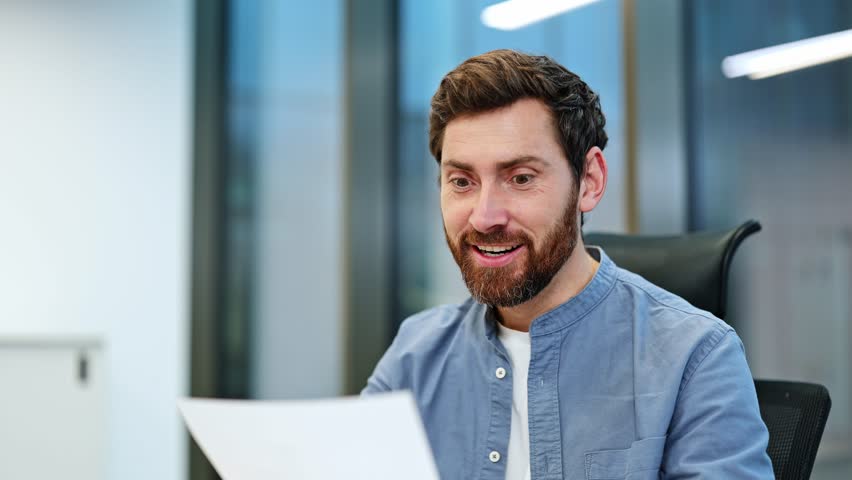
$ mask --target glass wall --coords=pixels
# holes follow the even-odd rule
[[[587,216],[586,229],[623,231],[625,227],[624,202],[624,88],[621,1],[605,0],[514,31],[501,31],[484,26],[480,20],[481,11],[494,1],[470,0],[444,0],[432,1],[400,0],[399,91],[399,149],[397,173],[398,192],[396,241],[401,245],[396,263],[398,283],[397,302],[394,318],[396,322],[419,310],[442,303],[461,301],[468,295],[458,269],[446,247],[440,214],[437,164],[428,151],[428,115],[430,98],[444,75],[468,57],[498,48],[509,48],[550,56],[581,76],[601,97],[610,141],[605,153],[610,166],[610,178],[605,199],[592,215]]]
[[[246,360],[251,369],[236,369],[252,398],[293,398],[331,396],[341,394],[343,372],[342,252],[343,116],[343,1],[324,0],[303,3],[242,1],[229,3],[228,140],[229,169],[224,190],[230,221],[228,255],[227,314],[246,320],[225,322],[238,328],[225,333],[224,340],[233,344],[223,351],[239,351],[240,344],[249,350]]]
[[[664,21],[671,41],[661,41],[660,29],[638,31],[637,83],[640,94],[651,84],[662,102],[637,97],[640,220],[643,233],[677,232],[686,220],[691,229],[728,228],[752,217],[762,222],[765,231],[746,242],[737,257],[730,320],[744,338],[755,376],[826,383],[835,401],[814,478],[852,478],[852,402],[850,273],[852,269],[852,195],[845,185],[852,176],[852,59],[763,80],[725,79],[719,66],[726,55],[852,27],[852,4],[839,0],[815,3],[802,0],[740,2],[721,0],[683,2],[684,9],[664,9],[668,17],[649,12],[647,2],[635,2],[640,27]],[[224,187],[226,216],[225,310],[235,331],[223,332],[221,351],[232,354],[233,376],[224,375],[222,382],[260,398],[338,395],[347,366],[346,325],[355,325],[347,295],[347,221],[346,189],[369,188],[351,183],[356,165],[347,163],[353,143],[345,120],[352,97],[365,93],[352,89],[345,22],[365,4],[356,1],[326,0],[295,5],[288,2],[228,2],[227,173]],[[586,230],[624,231],[627,225],[624,1],[603,0],[515,31],[498,31],[482,25],[479,14],[494,0],[398,0],[397,47],[362,51],[358,68],[395,72],[398,85],[385,94],[394,98],[396,123],[373,141],[396,145],[391,167],[369,170],[374,185],[386,186],[392,199],[364,200],[364,212],[380,201],[392,204],[386,231],[357,231],[359,240],[390,238],[390,247],[377,253],[393,268],[392,313],[370,316],[365,322],[391,324],[390,333],[410,314],[437,304],[462,301],[468,294],[444,241],[439,205],[438,168],[427,147],[429,101],[444,74],[468,57],[501,47],[549,55],[579,75],[601,96],[610,142],[606,150],[611,176],[604,202],[587,219]],[[683,49],[650,47],[649,38],[660,43],[683,43]],[[682,188],[686,162],[689,170],[689,190]],[[686,99],[686,111],[675,97]]]
[[[765,230],[746,242],[735,263],[737,277],[731,292],[731,322],[744,338],[754,376],[817,382],[827,386],[834,402],[813,476],[817,479],[852,478],[852,399],[850,395],[852,330],[849,326],[852,303],[850,299],[852,268],[852,191],[848,186],[852,173],[852,62],[848,59],[760,80],[724,78],[720,68],[723,57],[746,51],[852,28],[852,4],[844,0],[817,2],[794,0],[774,2],[691,1],[687,20],[690,25],[689,73],[692,179],[691,223],[693,228],[727,228],[751,217],[760,221]]]

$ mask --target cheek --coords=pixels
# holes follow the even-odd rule
[[[456,202],[449,202],[442,198],[441,203],[441,212],[445,229],[452,236],[462,230],[467,223],[468,218],[462,205]]]
[[[531,201],[533,202],[518,201],[514,203],[510,211],[511,216],[522,224],[532,229],[537,229],[543,225],[548,225],[552,223],[554,217],[561,215],[564,205],[548,198],[548,201]]]
[[[514,209],[512,215],[519,226],[531,234],[534,242],[539,247],[544,238],[558,223],[562,223],[567,201],[560,202],[555,200],[551,200],[547,202],[517,203]]]

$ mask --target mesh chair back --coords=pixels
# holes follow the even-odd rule
[[[824,386],[810,383],[762,380],[756,380],[755,384],[759,401],[761,415],[769,431],[769,445],[767,451],[772,461],[776,480],[797,480],[809,478],[831,406],[830,395]]]

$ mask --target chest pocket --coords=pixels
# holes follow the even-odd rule
[[[633,442],[630,448],[618,450],[604,450],[585,453],[585,460],[586,480],[647,480],[659,478],[659,473],[664,450],[666,437],[660,437],[651,437]]]

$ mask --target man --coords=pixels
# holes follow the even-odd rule
[[[442,479],[610,479],[693,478],[730,479],[773,478],[767,451],[768,433],[760,417],[753,383],[738,335],[722,321],[613,264],[602,249],[585,247],[580,231],[583,213],[592,211],[603,196],[607,180],[605,121],[597,95],[577,76],[550,59],[500,49],[469,59],[445,76],[433,98],[430,120],[430,148],[440,167],[440,197],[446,240],[473,298],[461,304],[434,308],[407,319],[370,378],[364,393],[408,389],[415,395]]]

